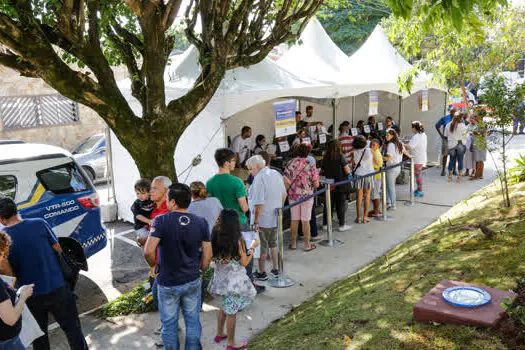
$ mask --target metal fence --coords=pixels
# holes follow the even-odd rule
[[[5,130],[11,130],[32,128],[72,124],[80,122],[78,104],[60,95],[41,95],[39,96],[24,96],[0,97],[0,116]]]
[[[278,246],[278,257],[279,273],[278,278],[271,280],[267,283],[273,287],[282,288],[293,286],[296,282],[292,279],[284,275],[284,240],[283,217],[283,211],[287,210],[308,200],[324,193],[326,197],[327,233],[327,239],[321,242],[322,246],[337,247],[343,244],[344,242],[334,239],[332,225],[332,215],[331,204],[330,187],[357,181],[362,178],[375,176],[380,174],[382,182],[382,210],[383,216],[376,218],[377,220],[386,221],[393,218],[386,215],[386,171],[397,167],[401,167],[406,164],[410,164],[410,199],[406,204],[412,206],[416,204],[414,196],[415,184],[414,159],[410,159],[388,167],[385,167],[376,172],[346,180],[334,183],[334,181],[326,181],[324,188],[315,192],[311,195],[301,200],[289,205],[277,209],[278,224],[277,228]]]

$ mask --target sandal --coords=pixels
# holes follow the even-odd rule
[[[354,221],[355,223],[360,224],[361,222],[362,221],[358,218],[357,217]]]
[[[309,252],[316,249],[318,247],[314,244],[310,244],[310,248],[308,249],[304,249],[305,252]]]
[[[296,247],[292,247],[292,244],[291,244],[287,247],[291,250],[295,250],[298,248]]]
[[[364,217],[362,221],[362,223],[370,223],[370,220],[368,218]]]
[[[235,350],[246,349],[248,345],[248,341],[243,341],[240,347],[233,346],[231,345],[227,345],[226,350]]]
[[[219,343],[224,340],[228,338],[228,336],[227,335],[221,336],[217,335],[216,337],[215,335],[214,341],[215,343]]]

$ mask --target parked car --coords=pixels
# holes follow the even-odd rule
[[[0,196],[8,196],[16,202],[20,215],[24,218],[42,218],[49,223],[57,237],[68,237],[76,240],[82,247],[87,258],[105,247],[107,242],[105,228],[102,224],[99,197],[87,175],[77,163],[69,152],[59,147],[41,144],[24,143],[0,145]]]
[[[97,182],[101,180],[105,180],[107,176],[106,147],[106,140],[104,134],[97,134],[83,140],[75,149],[72,153],[77,162],[84,170],[92,182]]]

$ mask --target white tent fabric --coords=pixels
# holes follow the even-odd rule
[[[335,45],[323,28],[318,19],[313,18],[306,27],[300,38],[299,43],[291,47],[277,62],[283,68],[295,74],[331,84],[336,88],[338,97],[355,96],[368,91],[386,91],[406,97],[411,94],[406,92],[400,93],[398,77],[404,73],[412,70],[413,66],[400,55],[390,42],[381,27],[377,25],[373,32],[359,50],[349,57]],[[431,75],[420,71],[414,79],[412,93],[429,87],[439,89],[439,87],[431,83]]]
[[[373,32],[362,46],[346,61],[346,65],[342,69],[341,79],[337,82],[341,85],[339,91],[342,96],[355,95],[368,91],[386,91],[400,95],[398,79],[403,73],[407,73],[414,67],[404,59],[391,44],[386,35],[378,24]],[[431,76],[425,73],[420,71],[414,79],[414,84],[412,90],[414,92],[427,88],[440,88],[431,84]],[[410,94],[403,91],[402,95],[406,97]]]
[[[323,28],[318,19],[314,17],[310,21],[303,32],[298,43],[290,47],[289,49],[277,62],[280,66],[293,73],[299,76],[303,76],[323,82],[335,84],[340,80],[341,71],[346,65],[349,57],[333,42]]]
[[[206,181],[218,170],[213,157],[216,149],[225,146],[224,120],[238,112],[262,102],[289,96],[305,96],[319,98],[330,98],[336,95],[333,87],[310,79],[302,79],[284,69],[268,58],[250,68],[238,68],[227,72],[219,88],[210,102],[187,128],[176,146],[174,162],[179,180],[188,183],[192,181]],[[113,173],[115,180],[115,194],[118,205],[118,216],[129,221],[133,220],[130,208],[134,200],[133,183],[140,177],[135,163],[129,154],[112,134]],[[189,90],[200,73],[197,50],[191,46],[166,72],[166,99],[170,100],[181,96]],[[130,92],[130,80],[128,79],[118,84],[137,114],[140,115],[141,109],[137,101],[132,98]],[[190,165],[197,155],[201,155],[202,162],[194,168]]]

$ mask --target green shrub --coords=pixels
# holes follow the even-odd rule
[[[521,154],[520,153],[519,158],[515,159],[515,160],[517,164],[516,166],[510,169],[510,184],[514,184],[525,181],[525,154]]]

